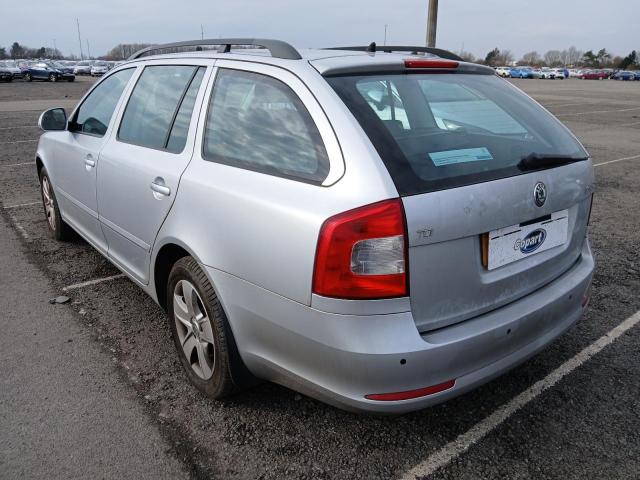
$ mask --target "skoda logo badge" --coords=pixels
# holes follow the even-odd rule
[[[545,184],[541,182],[537,182],[534,188],[534,199],[535,203],[538,207],[542,207],[545,203],[547,196],[547,190]]]

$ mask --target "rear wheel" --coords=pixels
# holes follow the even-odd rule
[[[53,239],[60,241],[65,241],[73,237],[73,231],[64,221],[61,217],[56,197],[49,177],[47,171],[43,168],[40,174],[41,193],[45,215],[47,220],[48,233]]]
[[[69,77],[68,82],[74,82],[75,78],[73,77],[71,78],[70,79]]]
[[[48,80],[51,82],[56,82],[57,80],[57,75],[56,75],[52,73],[52,74],[49,75]]]
[[[191,257],[183,257],[175,263],[169,276],[167,288],[167,305],[174,342],[181,362],[191,383],[208,396],[215,399],[222,398],[232,393],[235,389],[231,374],[232,368],[229,352],[231,334],[225,314],[212,286],[196,261]]]

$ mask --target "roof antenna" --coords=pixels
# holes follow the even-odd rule
[[[376,44],[375,42],[371,42],[367,48],[366,51],[371,53],[375,53],[376,51]]]

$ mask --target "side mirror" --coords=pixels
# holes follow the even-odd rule
[[[55,108],[44,111],[41,115],[38,121],[38,126],[44,131],[61,131],[66,130],[67,126],[67,116],[64,108]]]

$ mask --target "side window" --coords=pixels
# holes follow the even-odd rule
[[[195,98],[204,73],[204,67],[176,65],[146,66],[130,97],[122,118],[118,134],[119,140],[150,148],[165,149],[176,152],[182,151],[184,146]]]
[[[102,137],[105,134],[116,106],[125,88],[135,69],[132,68],[119,71],[111,75],[103,81],[92,91],[79,108],[75,116],[74,120],[70,125],[70,130],[86,133]]]
[[[321,183],[327,176],[329,169],[329,160],[319,132],[304,104],[292,90],[282,82],[266,75],[227,69],[219,69],[210,102],[204,136],[203,157],[207,160],[278,176],[316,183]]]

